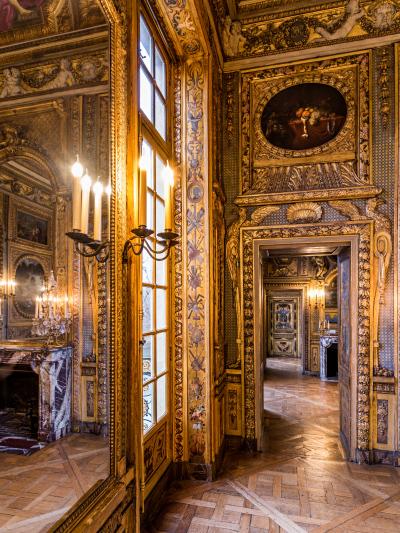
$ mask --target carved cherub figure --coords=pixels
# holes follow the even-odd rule
[[[335,19],[328,24],[328,28],[333,26],[343,18],[344,18],[344,22],[337,30],[332,33],[321,27],[316,27],[315,32],[320,34],[323,37],[312,40],[313,42],[328,41],[345,38],[350,32],[353,28],[356,22],[365,15],[365,9],[363,8],[360,9],[359,0],[349,0],[349,1],[346,7],[346,17],[341,16]]]
[[[246,39],[241,33],[242,25],[239,20],[231,21],[229,16],[224,19],[223,40],[223,46],[225,54],[229,57],[233,57],[238,53],[239,43],[244,41],[245,43]]]
[[[68,88],[68,79],[71,85],[75,85],[76,83],[75,79],[71,71],[70,72],[71,65],[68,59],[63,58],[60,62],[60,71],[55,80],[50,84],[49,89],[64,88]]]
[[[20,86],[21,74],[19,69],[15,67],[10,68],[12,69],[4,69],[3,72],[6,84],[1,93],[0,98],[4,98],[13,96],[22,95],[28,92]]]

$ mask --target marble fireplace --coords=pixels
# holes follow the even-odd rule
[[[72,347],[53,348],[37,344],[25,344],[9,342],[0,345],[0,366],[9,373],[14,369],[26,369],[28,365],[38,377],[35,381],[39,388],[37,396],[38,400],[38,406],[33,406],[33,411],[38,413],[37,420],[37,437],[40,442],[51,443],[68,433],[70,428],[71,382],[71,365]],[[29,372],[25,372],[25,380],[29,379]]]
[[[337,380],[338,348],[338,337],[336,332],[333,334],[320,335],[320,376],[321,380]],[[336,367],[334,371],[331,370]]]

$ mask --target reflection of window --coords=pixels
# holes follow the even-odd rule
[[[142,152],[147,162],[147,227],[155,231],[150,238],[152,249],[156,248],[156,235],[165,230],[165,211],[163,170],[170,156],[166,141],[167,135],[167,64],[157,34],[152,31],[153,27],[141,12],[140,19],[140,63],[139,96],[141,112],[141,125],[143,136]],[[143,402],[143,433],[147,433],[159,423],[164,422],[168,411],[168,365],[170,338],[168,318],[168,284],[167,269],[168,261],[155,261],[145,251],[142,255],[142,306],[143,316],[142,337],[145,342],[142,351]]]
[[[142,14],[140,17],[140,86],[139,90],[140,96],[140,107],[142,111],[153,125],[164,140],[166,139],[166,130],[167,126],[166,113],[166,82],[167,78],[166,73],[166,63],[163,55],[151,32],[147,23]]]

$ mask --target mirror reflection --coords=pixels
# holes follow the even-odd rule
[[[23,103],[0,101],[0,444],[0,499],[12,498],[1,514],[0,530],[42,532],[52,529],[76,503],[83,500],[110,475],[109,426],[109,337],[110,263],[107,247],[98,251],[98,244],[109,240],[110,193],[108,189],[110,177],[108,58],[108,33],[104,26],[97,34],[97,48],[68,58],[68,68],[74,75],[66,85],[55,85],[50,66],[42,65],[34,72],[37,78],[40,70],[47,79],[47,87],[39,86],[38,77],[30,92],[24,88]],[[72,168],[78,155],[84,170],[77,191]],[[89,62],[93,67],[95,76],[83,76]],[[85,210],[85,220],[74,226],[74,219]],[[85,239],[70,238],[72,232],[86,235]],[[48,97],[38,99],[37,92],[50,91]]]

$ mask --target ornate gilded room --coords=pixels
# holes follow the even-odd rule
[[[244,533],[369,532],[400,531],[399,298],[400,1],[394,0],[0,0],[0,412],[0,533],[240,532]]]

